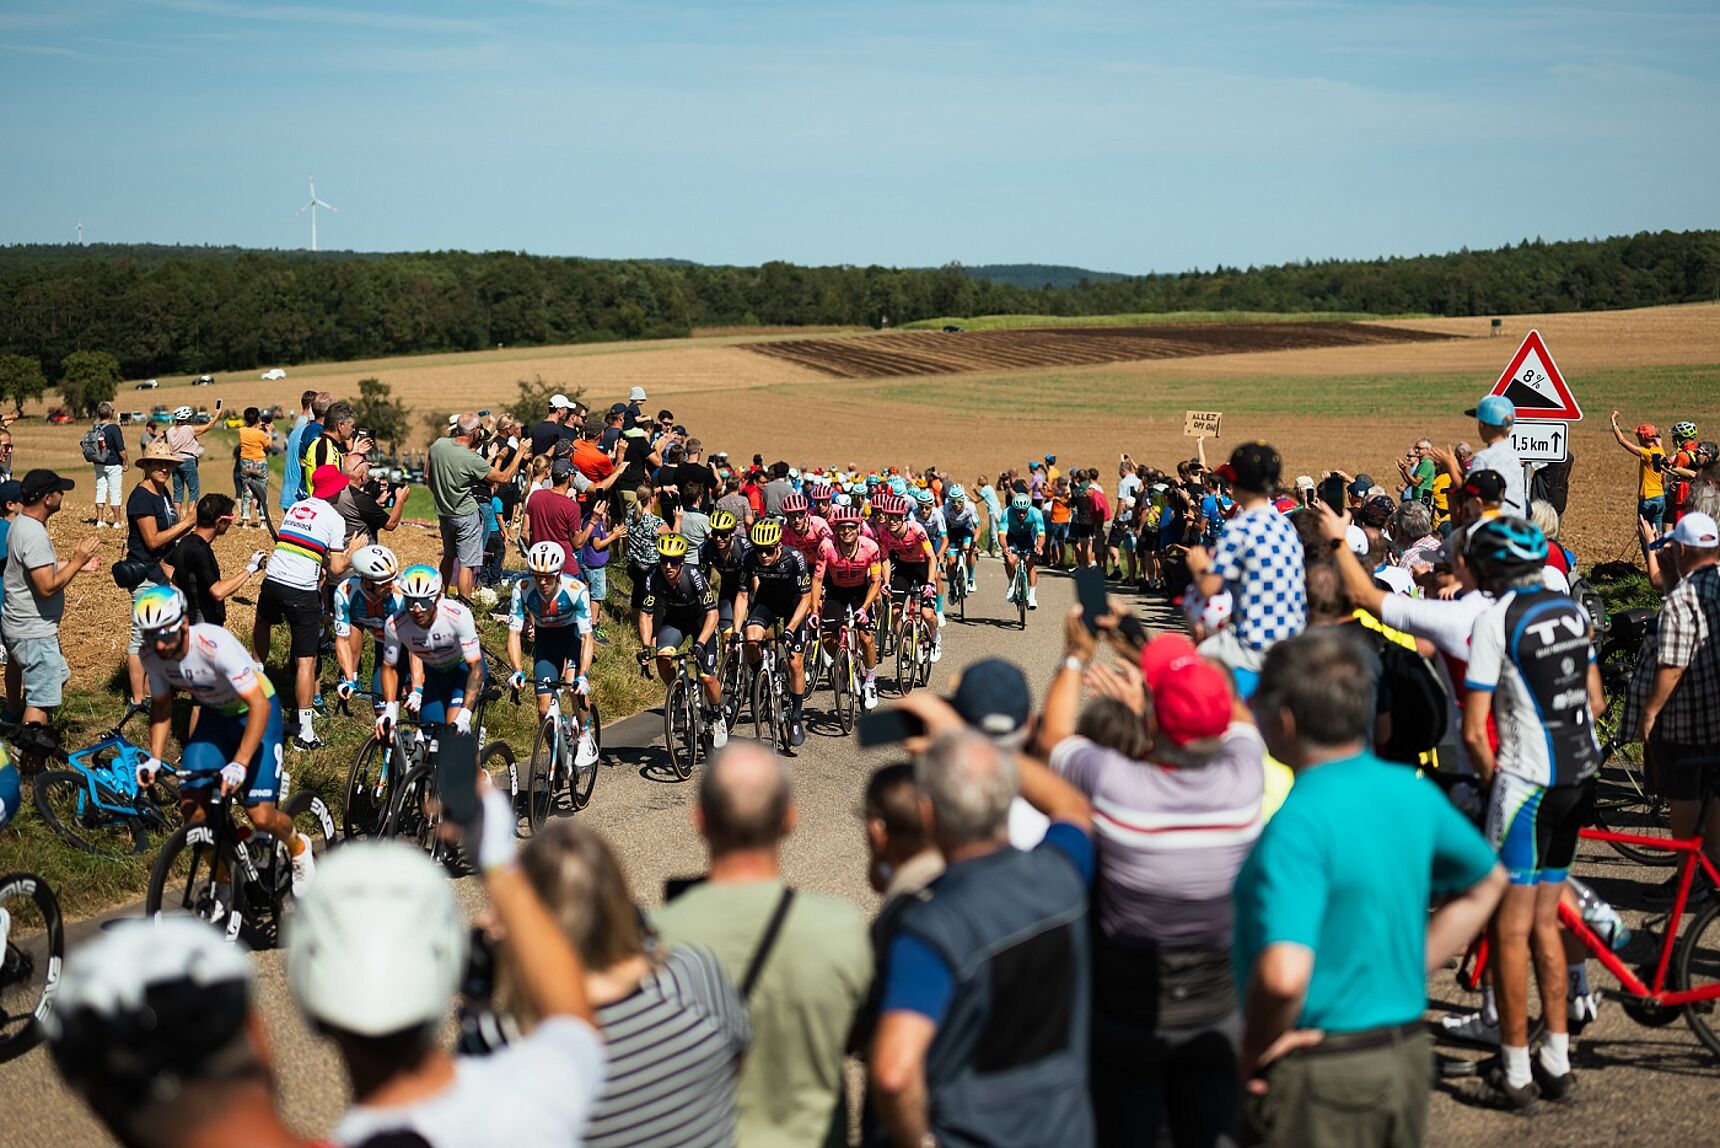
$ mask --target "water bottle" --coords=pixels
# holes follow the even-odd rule
[[[1567,881],[1577,900],[1582,919],[1614,951],[1622,950],[1629,942],[1632,933],[1614,908],[1585,883],[1574,877],[1568,877]]]

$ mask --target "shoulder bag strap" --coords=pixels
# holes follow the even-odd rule
[[[796,892],[792,887],[785,887],[772,916],[765,928],[739,988],[743,1001],[749,1000],[764,967],[775,945]]]

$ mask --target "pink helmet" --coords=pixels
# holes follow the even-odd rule
[[[845,525],[858,525],[861,521],[861,513],[857,507],[850,505],[834,506],[827,519],[832,526]]]
[[[903,497],[892,494],[880,493],[874,500],[874,507],[879,514],[889,517],[901,517],[907,514],[907,502]]]
[[[807,492],[807,497],[813,502],[830,502],[835,492],[832,487],[821,483],[810,487]]]
[[[804,513],[809,510],[809,504],[805,495],[797,492],[786,495],[783,499],[781,505],[781,511],[786,515]]]

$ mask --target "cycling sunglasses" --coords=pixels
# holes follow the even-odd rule
[[[429,610],[435,607],[437,599],[433,597],[404,597],[404,605],[409,610]]]

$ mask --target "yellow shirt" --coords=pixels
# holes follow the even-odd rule
[[[1443,470],[1434,477],[1431,487],[1432,507],[1436,525],[1450,518],[1449,497],[1449,490],[1453,482],[1451,475]]]
[[[269,440],[269,433],[259,427],[242,427],[238,433],[241,459],[245,461],[264,461]]]
[[[1656,445],[1644,448],[1646,453],[1640,457],[1639,468],[1639,499],[1647,499],[1665,497],[1665,486],[1664,473],[1661,467],[1665,466],[1666,452],[1662,447]]]

